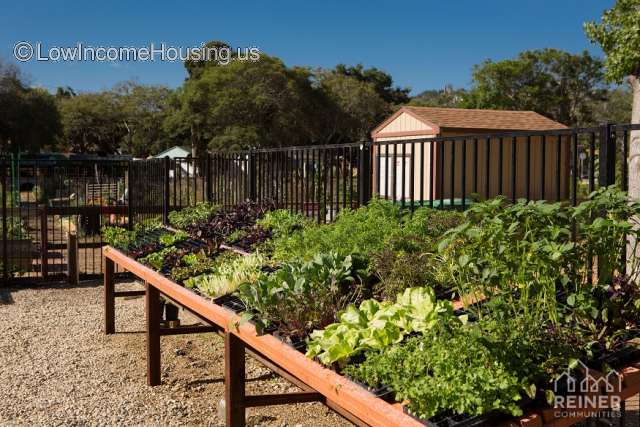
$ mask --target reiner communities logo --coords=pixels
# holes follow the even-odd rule
[[[616,371],[612,369],[606,375],[591,369],[581,361],[577,360],[573,363],[560,375],[554,381],[553,389],[554,393],[553,405],[555,417],[620,417],[621,401],[620,393],[622,389],[621,375]]]

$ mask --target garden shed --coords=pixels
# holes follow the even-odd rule
[[[513,111],[405,106],[394,113],[372,131],[374,192],[382,197],[412,201],[467,198],[474,193],[484,198],[499,195],[520,198],[560,200],[568,198],[569,192],[570,135],[560,135],[566,126],[533,111]],[[527,134],[516,134],[521,131]]]

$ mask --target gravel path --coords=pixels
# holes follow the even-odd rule
[[[224,425],[217,406],[224,394],[223,371],[223,340],[215,334],[205,334],[162,337],[163,385],[154,388],[146,386],[144,323],[144,298],[116,299],[116,335],[106,337],[102,331],[102,287],[94,283],[79,287],[52,286],[44,288],[0,288],[0,426],[14,426],[171,425]],[[345,426],[351,425],[319,403],[248,409],[248,425],[275,426]],[[271,393],[298,390],[248,357],[248,393]],[[131,284],[123,284],[117,288],[136,288]]]

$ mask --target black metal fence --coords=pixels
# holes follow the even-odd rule
[[[627,164],[631,131],[640,129],[640,125],[604,125],[599,127],[533,132],[522,132],[380,141],[338,145],[293,147],[230,152],[215,152],[201,158],[130,160],[63,160],[18,159],[8,156],[0,157],[0,182],[2,240],[0,259],[3,280],[63,278],[67,268],[67,237],[70,231],[77,233],[79,242],[78,267],[82,278],[102,274],[100,227],[109,224],[132,225],[150,218],[167,218],[169,212],[204,201],[216,203],[227,209],[245,200],[273,200],[282,208],[306,215],[320,222],[331,222],[343,209],[360,207],[374,197],[386,199],[409,209],[421,207],[466,209],[474,201],[501,195],[510,199],[557,200],[576,205],[598,186],[617,184],[626,191],[628,180]]]

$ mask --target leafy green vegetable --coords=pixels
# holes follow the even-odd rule
[[[144,257],[139,259],[141,263],[150,265],[153,268],[158,271],[162,270],[166,256],[178,250],[174,246],[170,246],[162,249],[158,251],[152,253]]]
[[[117,249],[126,250],[128,249],[130,245],[134,243],[137,237],[137,231],[131,231],[127,229],[122,227],[112,226],[104,226],[101,231],[102,233],[102,237],[105,243]]]
[[[179,229],[184,229],[190,226],[194,226],[199,223],[205,222],[211,219],[215,213],[219,210],[219,206],[206,202],[199,202],[196,206],[183,208],[179,211],[173,211],[169,213],[169,221],[171,225]]]
[[[426,332],[440,322],[446,323],[456,321],[451,304],[445,301],[436,301],[435,293],[429,288],[411,288],[398,295],[395,303],[387,301],[382,303],[372,299],[363,301],[358,309],[352,305],[348,306],[339,316],[339,323],[330,324],[323,330],[316,330],[311,334],[308,347],[307,356],[312,358],[317,357],[323,364],[330,365],[335,363],[344,364],[350,358],[365,350],[374,349],[381,349],[400,341],[408,334],[415,332]]]
[[[458,414],[480,415],[495,410],[506,412],[516,416],[523,414],[519,402],[525,396],[534,398],[539,385],[546,387],[551,379],[566,366],[567,361],[575,354],[572,348],[559,337],[539,329],[537,323],[529,324],[506,319],[499,322],[485,322],[478,324],[442,323],[425,331],[423,335],[410,338],[404,343],[386,347],[381,351],[369,350],[363,363],[356,365],[349,365],[344,369],[345,373],[373,387],[385,384],[393,390],[397,401],[408,401],[411,412],[420,417],[429,418],[448,410]]]
[[[174,266],[171,271],[171,278],[178,282],[182,282],[189,278],[213,271],[218,267],[220,263],[225,261],[221,256],[214,258],[207,255],[202,249],[201,251],[188,253],[181,257],[178,265]]]
[[[286,335],[302,337],[315,328],[320,328],[335,321],[337,313],[351,303],[361,299],[364,291],[361,275],[364,263],[356,257],[350,255],[344,256],[333,253],[317,254],[312,261],[306,262],[297,261],[285,264],[277,271],[269,275],[262,275],[255,284],[243,284],[238,289],[238,294],[249,309],[255,310],[258,314],[254,319],[259,329],[274,326]]]
[[[159,238],[159,242],[164,246],[172,246],[179,242],[186,240],[188,238],[188,234],[183,231],[179,230],[175,232],[169,232],[162,234]]]
[[[232,260],[220,264],[214,273],[200,275],[187,280],[185,280],[185,286],[197,289],[204,294],[214,298],[234,292],[241,284],[245,284],[250,285],[254,283],[264,274],[261,269],[266,264],[266,260],[261,254],[252,254],[248,256],[237,256]]]

